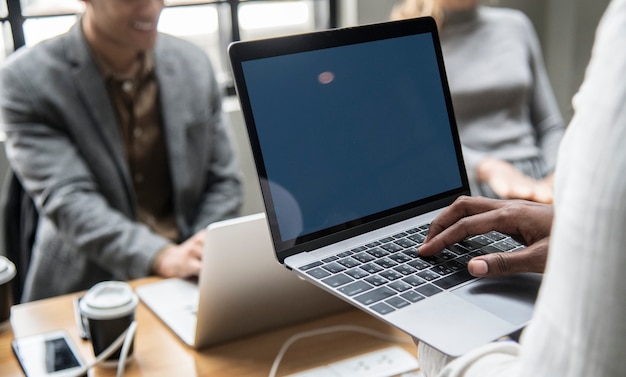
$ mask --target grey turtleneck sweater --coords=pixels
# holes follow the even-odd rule
[[[545,164],[542,175],[554,169],[558,147],[564,132],[564,124],[544,66],[538,40],[530,20],[521,12],[513,9],[482,7],[473,10],[460,12],[446,13],[440,37],[451,92],[466,164],[470,181],[475,181],[475,170],[480,161],[486,157],[492,157],[512,162],[522,170],[528,169],[523,161],[533,161],[532,165],[543,160]],[[526,175],[536,175],[526,171]]]

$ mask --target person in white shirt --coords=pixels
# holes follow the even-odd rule
[[[599,24],[590,62],[582,85],[573,100],[575,114],[567,130],[559,152],[556,170],[553,215],[549,206],[529,206],[523,201],[498,201],[481,198],[461,198],[433,222],[428,239],[419,251],[424,255],[432,255],[446,245],[487,229],[499,229],[517,236],[536,251],[520,259],[507,259],[508,265],[518,270],[529,262],[530,270],[541,270],[542,255],[548,257],[543,281],[533,318],[523,333],[520,342],[498,342],[486,345],[452,361],[437,351],[420,343],[418,352],[421,365],[426,375],[452,377],[524,376],[613,377],[624,376],[623,358],[626,353],[626,281],[623,277],[626,260],[624,249],[626,242],[626,148],[626,0],[612,0]],[[484,272],[496,265],[476,261],[475,267]]]

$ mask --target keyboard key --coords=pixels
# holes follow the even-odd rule
[[[453,274],[433,282],[436,285],[444,289],[449,289],[455,286],[471,280],[476,278],[467,272],[469,271],[464,270],[462,271],[458,271]]]
[[[397,309],[398,309],[402,308],[411,304],[407,301],[400,297],[394,297],[384,302],[392,306]]]
[[[374,276],[367,277],[366,279],[363,279],[372,285],[374,286],[378,286],[385,285],[389,281],[378,275],[374,275]]]
[[[323,259],[322,258],[322,262],[326,263],[334,261],[338,259],[338,257],[334,256],[330,256],[330,257]]]
[[[364,252],[360,252],[362,253],[360,253],[356,254],[352,257],[362,263],[372,262],[371,261],[375,260],[375,258],[369,254]]]
[[[517,248],[519,244],[516,243],[518,242],[513,242],[509,239],[504,239],[506,240],[503,240],[493,244],[493,246],[503,251],[510,251]]]
[[[456,254],[449,250],[445,249],[436,255],[440,258],[440,259],[448,261],[453,259],[457,257],[457,254]]]
[[[442,265],[454,271],[458,271],[463,270],[467,268],[467,263],[465,264],[462,263],[457,260],[453,260],[446,262]]]
[[[459,255],[462,255],[468,253],[470,250],[458,244],[454,244],[447,247],[447,249],[448,249]]]
[[[424,270],[419,272],[418,271],[417,275],[425,280],[430,281],[434,280],[441,277],[440,275],[430,270]]]
[[[436,255],[432,256],[426,257],[421,257],[421,260],[427,263],[431,266],[434,266],[442,263],[446,261],[441,258],[440,258]]]
[[[393,296],[397,293],[391,289],[387,287],[380,287],[355,297],[355,300],[365,305],[370,305]]]
[[[350,284],[342,286],[338,290],[343,293],[349,296],[353,296],[357,294],[362,293],[374,288],[373,286],[363,281],[357,281]]]
[[[467,254],[466,255],[473,257],[481,256],[484,255],[489,254],[481,249],[483,248],[471,251]]]
[[[387,314],[395,310],[393,307],[384,303],[379,303],[377,304],[372,306],[371,308],[380,314]]]
[[[491,231],[487,233],[484,236],[492,240],[493,241],[498,241],[503,239],[507,237],[501,233],[496,231]]]
[[[418,270],[422,270],[431,267],[431,264],[428,263],[421,259],[416,259],[412,261],[407,263],[409,265],[414,268]]]
[[[485,253],[486,254],[501,252],[503,251],[501,250],[496,247],[492,245],[488,245],[481,248],[481,251]]]
[[[403,253],[412,258],[419,258],[419,254],[417,248],[412,248],[405,250]]]
[[[318,279],[321,279],[331,275],[330,273],[326,271],[321,268],[315,268],[306,272],[308,273],[308,274]]]
[[[385,269],[391,268],[398,265],[396,262],[389,258],[384,257],[374,262]]]
[[[408,237],[407,238],[419,244],[423,243],[425,239],[425,236],[422,235],[418,233],[419,234],[415,234]]]
[[[389,256],[389,258],[400,264],[408,262],[412,260],[413,259],[403,253],[399,253]]]
[[[475,241],[472,239],[468,239],[461,241],[458,243],[470,251],[477,250],[484,246],[481,242],[477,241]]]
[[[473,257],[472,255],[466,254],[455,259],[455,260],[464,265],[467,265],[469,262]]]
[[[401,265],[394,268],[394,271],[396,271],[402,274],[403,275],[408,276],[418,271],[412,267],[408,265]]]
[[[388,288],[389,287],[399,292],[403,292],[408,290],[412,288],[412,286],[400,280],[398,280],[388,284]]]
[[[401,232],[392,236],[393,238],[398,239],[406,237],[409,234],[405,232]]]
[[[372,263],[367,263],[367,264],[360,266],[360,268],[371,274],[377,273],[383,270],[383,268],[376,264]]]
[[[339,274],[324,279],[321,281],[328,285],[332,287],[339,287],[346,284],[351,282],[354,281],[353,279],[348,276],[344,274]]]
[[[336,255],[340,258],[343,258],[351,255],[354,253],[351,251],[347,251],[343,252]]]
[[[427,297],[432,296],[438,293],[442,292],[442,290],[441,289],[430,284],[426,284],[415,289],[417,292]]]
[[[479,236],[472,237],[471,240],[476,243],[480,244],[481,246],[485,246],[490,244],[494,242],[490,239],[481,235],[477,235]]]
[[[349,275],[350,276],[354,279],[357,280],[370,275],[370,274],[363,270],[359,268],[355,268],[345,272],[345,274]]]
[[[417,244],[417,243],[412,241],[408,239],[399,239],[401,240],[397,240],[395,243],[403,248],[407,248],[418,245]]]
[[[396,243],[388,243],[380,247],[390,253],[395,253],[400,251],[404,249]]]
[[[345,258],[338,261],[338,263],[347,268],[351,268],[357,266],[361,264],[360,262],[353,258],[347,257],[349,258]]]
[[[399,279],[403,277],[403,275],[393,270],[388,270],[381,272],[379,275],[391,281]]]
[[[332,273],[337,273],[346,270],[346,268],[338,263],[334,262],[332,262],[322,266],[323,268]]]
[[[419,286],[425,283],[426,283],[426,281],[417,276],[414,275],[410,276],[409,276],[401,280],[415,287]]]
[[[379,247],[374,247],[376,248],[367,249],[369,250],[365,251],[374,257],[379,258],[384,256],[389,255],[389,253],[381,248]]]
[[[455,272],[454,270],[447,267],[443,265],[439,265],[431,268],[431,271],[433,271],[439,274],[440,275],[444,276],[452,273]]]
[[[425,297],[414,291],[407,291],[409,292],[402,293],[400,296],[409,301],[415,303],[413,302],[417,302],[423,300]]]

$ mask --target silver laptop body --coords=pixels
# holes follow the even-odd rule
[[[466,263],[471,257],[489,252],[518,250],[521,245],[494,232],[467,240],[432,258],[418,258],[416,252],[433,218],[459,196],[470,193],[436,26],[431,18],[416,19],[324,31],[260,40],[237,42],[228,48],[237,91],[248,130],[277,260],[287,268],[314,284],[449,355],[457,356],[473,348],[523,328],[530,319],[540,279],[537,274],[525,274],[503,279],[476,279],[467,274]]]
[[[261,213],[213,223],[207,227],[207,231],[201,273],[197,282],[180,279],[169,279],[138,287],[137,292],[141,299],[180,339],[190,346],[198,349],[259,332],[340,311],[349,308],[348,304],[302,280],[276,263],[265,216]],[[305,302],[300,299],[304,296],[309,297]]]

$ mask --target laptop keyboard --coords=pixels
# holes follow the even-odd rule
[[[524,247],[510,237],[495,231],[469,238],[447,248],[433,257],[419,257],[417,250],[424,240],[428,230],[427,224],[336,254],[321,261],[313,262],[299,269],[362,304],[381,314],[386,314],[474,279],[467,271],[467,264],[473,257],[490,253],[513,251]]]

